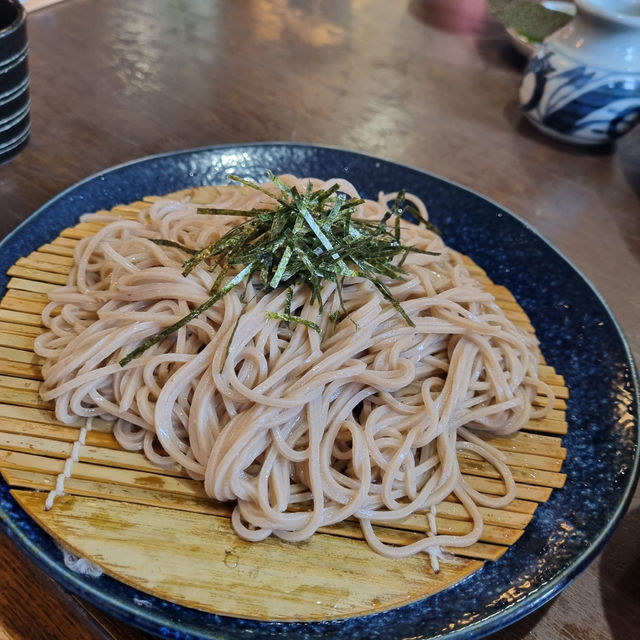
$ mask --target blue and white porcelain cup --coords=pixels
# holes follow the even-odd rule
[[[609,143],[630,130],[640,119],[640,0],[575,0],[578,15],[568,25],[548,38],[531,58],[525,71],[520,90],[520,102],[523,113],[534,125],[545,133],[563,141],[583,145]]]
[[[29,75],[27,58],[28,48],[26,25],[26,12],[19,0],[0,0],[0,163],[10,160],[26,146],[30,133],[30,116]]]

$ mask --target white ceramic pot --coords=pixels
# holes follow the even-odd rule
[[[528,63],[520,90],[520,102],[523,113],[534,125],[547,134],[567,142],[581,144],[597,144],[608,143],[627,132],[640,118],[640,0],[575,0],[577,14],[574,20],[546,40]]]

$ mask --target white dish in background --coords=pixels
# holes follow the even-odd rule
[[[530,39],[512,27],[507,27],[506,30],[509,39],[513,45],[520,53],[528,58],[535,52],[540,43]],[[540,3],[546,8],[555,11],[561,12],[572,16],[576,16],[576,8],[573,2],[561,1],[554,1],[551,0]]]

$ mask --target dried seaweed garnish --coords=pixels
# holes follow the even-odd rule
[[[365,202],[361,198],[350,198],[340,191],[337,183],[326,189],[313,190],[311,182],[303,192],[282,182],[277,176],[269,173],[270,180],[281,190],[277,197],[259,185],[234,175],[229,178],[268,196],[278,206],[252,209],[248,211],[218,208],[197,208],[198,215],[241,216],[247,218],[213,243],[195,252],[170,241],[154,240],[159,244],[181,248],[192,254],[183,264],[183,275],[188,276],[199,264],[219,273],[208,299],[186,316],[144,342],[120,361],[121,366],[125,365],[208,309],[241,282],[258,276],[264,290],[289,287],[283,312],[269,312],[266,317],[304,325],[319,332],[321,328],[315,323],[291,314],[293,286],[303,284],[310,288],[312,303],[316,302],[321,313],[323,309],[322,288],[325,281],[332,281],[336,286],[342,312],[347,313],[342,300],[342,288],[344,277],[367,278],[411,327],[414,323],[379,276],[402,280],[407,276],[402,267],[408,253],[439,254],[402,244],[400,236],[400,218],[405,210],[405,191],[399,192],[392,206],[378,222],[355,217],[357,207]],[[433,230],[432,225],[411,207],[410,214]],[[228,269],[241,267],[240,271],[223,285]],[[386,224],[395,215],[395,221],[392,230]],[[396,256],[401,256],[399,265],[392,262]]]
[[[189,248],[174,241],[169,240],[160,238],[161,239],[150,239],[150,241],[157,245],[171,247],[179,249],[187,253],[194,254],[198,252],[193,249]]]

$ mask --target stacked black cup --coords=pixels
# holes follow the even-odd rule
[[[30,118],[29,75],[27,63],[28,44],[26,28],[26,14],[20,0],[0,0],[0,163],[8,161],[20,152],[27,144],[30,132]]]

